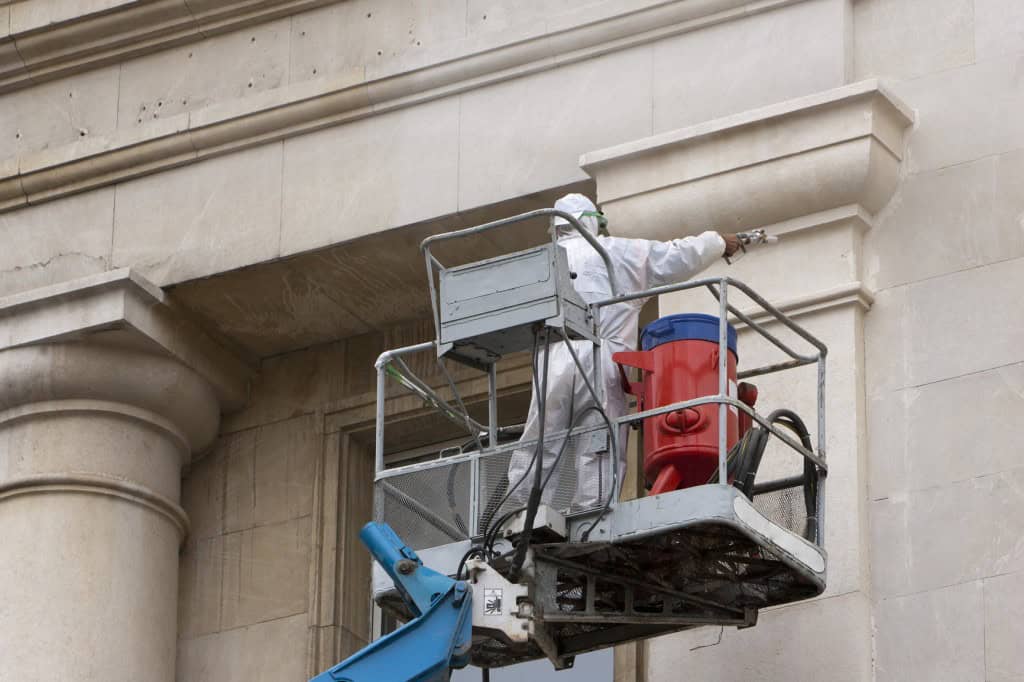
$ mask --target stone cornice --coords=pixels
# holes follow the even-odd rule
[[[195,372],[209,384],[225,412],[240,408],[247,400],[250,380],[255,370],[245,361],[213,340],[170,302],[159,288],[126,268],[0,298],[0,351],[41,344],[84,340],[103,341],[116,347],[157,351],[175,359]]]
[[[599,201],[615,225],[643,224],[641,236],[660,238],[677,236],[680,224],[697,226],[710,225],[731,229],[783,222],[848,206],[858,207],[872,216],[890,199],[898,181],[905,132],[914,120],[913,112],[887,92],[876,80],[869,80],[582,155],[581,166],[597,180]]]
[[[98,67],[257,23],[323,6],[337,0],[243,0],[206,2],[193,0],[147,0],[124,3],[106,10],[73,16],[50,16],[49,12],[37,8],[50,0],[30,0],[5,8],[0,2],[0,14],[10,11],[10,31],[0,39],[0,94],[43,81]]]
[[[474,36],[408,57],[322,79],[294,84],[261,94],[156,121],[106,137],[87,138],[73,144],[0,161],[0,210],[8,210],[190,163],[214,155],[243,149],[539,72],[690,31],[803,1],[799,0],[678,0],[655,4],[635,0],[631,3],[605,2],[503,34],[504,43],[495,47],[493,35]]]
[[[869,310],[874,301],[874,294],[861,282],[855,281],[832,288],[772,303],[776,308],[790,318],[798,317],[812,313],[850,305],[854,305],[865,311]],[[763,323],[775,321],[769,313],[760,308],[752,308],[740,311],[754,322]],[[737,318],[730,317],[730,322],[739,327],[746,326]]]
[[[856,204],[851,204],[830,209],[817,213],[806,215],[769,225],[763,226],[769,233],[776,236],[791,235],[810,230],[820,230],[833,225],[851,223],[862,231],[869,229],[873,226],[873,218],[860,206]]]

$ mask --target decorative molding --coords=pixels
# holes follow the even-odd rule
[[[853,224],[862,232],[872,228],[874,224],[873,217],[866,212],[860,205],[850,204],[812,214],[801,216],[770,225],[765,225],[764,229],[769,233],[776,236],[791,235],[812,230],[820,230],[839,225]]]
[[[307,651],[307,677],[312,677],[337,662],[336,644],[338,625],[337,594],[340,580],[338,567],[344,563],[339,554],[349,548],[338,537],[347,529],[342,521],[347,519],[347,505],[350,489],[364,482],[349,479],[347,470],[352,463],[342,452],[349,444],[341,433],[326,435],[320,427],[321,451],[315,462],[312,508],[311,541],[312,553],[310,565],[308,594],[310,639]],[[323,414],[318,412],[315,417],[319,427],[323,426]],[[351,542],[353,538],[343,538]]]
[[[248,148],[544,71],[713,25],[794,4],[805,0],[678,0],[656,4],[635,0],[623,9],[621,2],[604,2],[504,34],[505,43],[495,47],[493,34],[478,35],[374,66],[368,66],[326,78],[293,84],[245,98],[162,119],[106,137],[83,138],[80,142],[0,161],[0,212],[191,163],[212,156]]]
[[[129,268],[122,268],[56,284],[16,293],[0,298],[0,315],[8,315],[22,308],[32,308],[48,301],[61,300],[78,295],[94,294],[131,285],[149,302],[157,304],[166,304],[166,298],[163,290]]]
[[[837,287],[783,300],[772,304],[780,311],[792,318],[844,306],[855,305],[865,311],[869,310],[874,301],[874,295],[862,282],[854,281]],[[770,322],[775,318],[759,307],[740,311],[754,322]],[[730,322],[740,328],[746,326],[736,318],[730,316]]]
[[[182,457],[180,464],[184,465],[188,463],[193,445],[188,435],[168,419],[150,410],[123,403],[106,400],[82,399],[55,399],[24,404],[0,411],[0,425],[12,423],[45,415],[62,414],[86,414],[95,413],[108,414],[141,423],[163,432],[177,443]]]
[[[130,269],[124,268],[0,298],[0,351],[25,347],[87,339],[100,344],[105,337],[119,347],[133,348],[165,354],[193,371],[209,385],[225,411],[240,408],[247,401],[249,384],[256,369],[209,336],[166,298],[163,291]]]
[[[876,214],[895,192],[904,148],[904,135],[915,119],[912,111],[872,79],[582,155],[580,165],[597,181],[598,198],[613,224],[636,225],[637,237],[666,238],[677,236],[680,225],[714,225],[734,229],[791,221],[791,229],[798,229],[803,217],[853,205],[867,215]]]
[[[327,5],[338,0],[236,0],[232,2],[184,0],[145,0],[137,2],[126,2],[112,9],[64,18],[58,17],[52,24],[34,19],[39,12],[19,22],[19,14],[12,6],[10,35],[0,39],[0,94],[26,87],[41,82],[88,70],[248,26]],[[43,4],[50,0],[27,0],[22,6]]]
[[[217,397],[210,383],[159,348],[132,333],[117,330],[110,333],[85,336],[71,343],[42,343],[0,350],[0,410],[13,410],[44,402],[43,410],[71,399],[80,408],[86,405],[125,405],[158,415],[172,424],[185,442],[187,452],[200,452],[208,448],[217,436],[220,408]]]
[[[190,528],[189,519],[182,507],[173,501],[142,486],[125,481],[96,475],[69,473],[65,474],[46,474],[26,476],[0,482],[0,502],[22,495],[58,493],[62,494],[75,493],[115,497],[140,506],[164,517],[178,529],[181,540],[186,537]]]

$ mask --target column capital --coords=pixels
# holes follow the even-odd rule
[[[128,268],[124,268],[0,298],[0,357],[25,358],[31,353],[10,354],[5,351],[56,344],[66,348],[71,344],[83,342],[104,348],[114,364],[109,368],[117,374],[117,353],[146,353],[176,361],[193,372],[209,386],[223,411],[231,411],[242,407],[247,399],[250,381],[255,372],[255,363],[210,337],[159,288]],[[80,366],[81,381],[94,379],[84,376],[98,370]],[[62,376],[55,379],[67,383],[76,379]],[[117,384],[126,381],[107,376]],[[144,376],[131,379],[145,383]],[[0,395],[0,404],[10,400]]]
[[[177,468],[189,464],[189,454],[203,452],[212,444],[218,433],[220,408],[214,389],[198,374],[173,358],[128,347],[72,341],[47,343],[0,350],[0,428],[16,422],[62,414],[115,416],[160,431],[174,443],[180,454]]]

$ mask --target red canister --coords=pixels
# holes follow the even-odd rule
[[[642,382],[630,384],[630,392],[638,396],[638,410],[646,410],[715,394],[719,392],[719,317],[701,314],[682,314],[664,317],[646,326],[641,335],[642,351],[617,353],[612,357],[619,365],[640,368],[643,373]],[[710,403],[667,413],[644,420],[644,472],[654,494],[708,483],[718,466],[719,404]],[[727,359],[728,395],[737,396],[736,331],[730,324],[727,330]],[[726,441],[729,449],[738,441],[739,421],[736,407],[729,406],[726,411]]]

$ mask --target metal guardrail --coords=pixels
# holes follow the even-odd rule
[[[441,330],[435,272],[446,268],[432,253],[431,247],[441,242],[466,237],[535,218],[563,218],[595,249],[608,269],[612,297],[589,304],[596,319],[602,308],[643,298],[649,298],[682,291],[706,288],[717,300],[719,316],[718,393],[622,416],[614,420],[615,425],[633,424],[648,418],[690,407],[709,404],[719,404],[718,481],[727,481],[728,454],[726,410],[733,408],[748,415],[770,434],[813,465],[817,476],[817,542],[821,545],[824,531],[824,480],[827,473],[825,427],[825,360],[828,350],[823,343],[742,282],[729,277],[702,278],[632,293],[623,293],[615,277],[610,258],[599,239],[589,232],[573,215],[553,209],[545,208],[461,230],[427,237],[421,245],[426,262],[435,328]],[[784,354],[787,360],[740,371],[736,378],[741,379],[781,372],[812,364],[817,364],[817,443],[812,451],[769,422],[754,409],[728,395],[727,350],[727,329],[730,314]],[[452,404],[410,370],[403,358],[414,353],[437,352],[437,342],[428,342],[383,352],[377,360],[377,394],[375,440],[375,468],[377,480],[455,463],[457,459],[449,458],[385,470],[384,457],[385,393],[389,374],[446,418],[465,429],[478,445],[478,452],[454,456],[471,462],[475,472],[480,458],[505,450],[496,446],[498,440],[496,368],[494,364],[479,368],[488,375],[488,424],[479,424],[468,415],[454,383],[444,370],[456,404]],[[730,302],[730,288],[737,290],[748,297],[768,318],[758,323]],[[810,351],[799,352],[765,326],[774,322],[782,326],[811,347]],[[604,405],[604,387],[600,362],[594,362],[591,391]],[[620,484],[616,466],[606,511],[618,497]],[[609,429],[614,449],[618,429]],[[554,439],[566,437],[565,431],[544,437]],[[763,491],[773,488],[770,482],[755,487]],[[552,230],[551,241],[557,243],[556,231]],[[486,435],[487,447],[481,444]]]
[[[818,476],[817,543],[822,545],[824,514],[824,480],[827,473],[825,426],[825,359],[828,351],[823,343],[744,284],[728,277],[698,279],[626,295],[615,296],[592,304],[595,312],[608,305],[681,291],[707,288],[717,300],[719,307],[719,393],[625,415],[613,421],[618,425],[626,425],[685,408],[711,404],[719,404],[719,480],[727,480],[726,410],[731,407],[748,415],[775,438],[803,458],[813,463]],[[453,418],[451,413],[460,411],[417,376],[408,381],[408,367],[400,358],[417,353],[434,352],[436,347],[433,341],[384,352],[377,360],[376,480],[380,481],[414,472],[466,462],[476,469],[480,458],[507,453],[511,444],[497,446],[497,396],[496,371],[493,365],[488,370],[488,424],[475,424],[468,416]],[[817,442],[813,451],[806,448],[785,431],[770,423],[754,409],[727,394],[727,322],[730,314],[787,356],[789,360],[744,370],[738,374],[739,378],[777,373],[812,364],[817,364]],[[384,463],[385,392],[388,374],[406,379],[402,384],[455,423],[476,425],[488,438],[486,447],[435,460],[386,469]],[[756,322],[729,302],[729,288],[739,290],[766,312],[770,320],[776,321],[811,346],[812,352],[798,352],[765,327],[766,322]],[[801,476],[757,484],[757,492],[764,493],[799,484]],[[545,437],[560,440],[571,434],[563,430]],[[618,495],[618,480],[611,492],[613,501]],[[396,372],[388,372],[398,364],[402,369]]]
[[[717,299],[719,310],[718,368],[719,394],[664,406],[639,413],[625,415],[617,421],[623,424],[631,424],[650,417],[698,405],[715,403],[719,404],[719,431],[718,435],[719,481],[727,480],[726,410],[730,407],[743,411],[775,437],[815,465],[817,476],[816,542],[823,546],[824,528],[824,490],[827,473],[825,423],[825,385],[827,346],[742,282],[729,277],[695,279],[680,283],[658,287],[631,294],[615,296],[593,303],[594,310],[619,303],[704,287]],[[728,317],[730,313],[752,330],[788,356],[790,360],[745,370],[737,375],[740,379],[780,372],[812,364],[817,364],[816,410],[817,432],[816,452],[810,451],[771,424],[755,410],[727,394],[727,343]],[[728,292],[730,286],[736,288],[748,297],[774,321],[784,326],[813,347],[814,353],[798,353],[759,323],[729,303]]]

